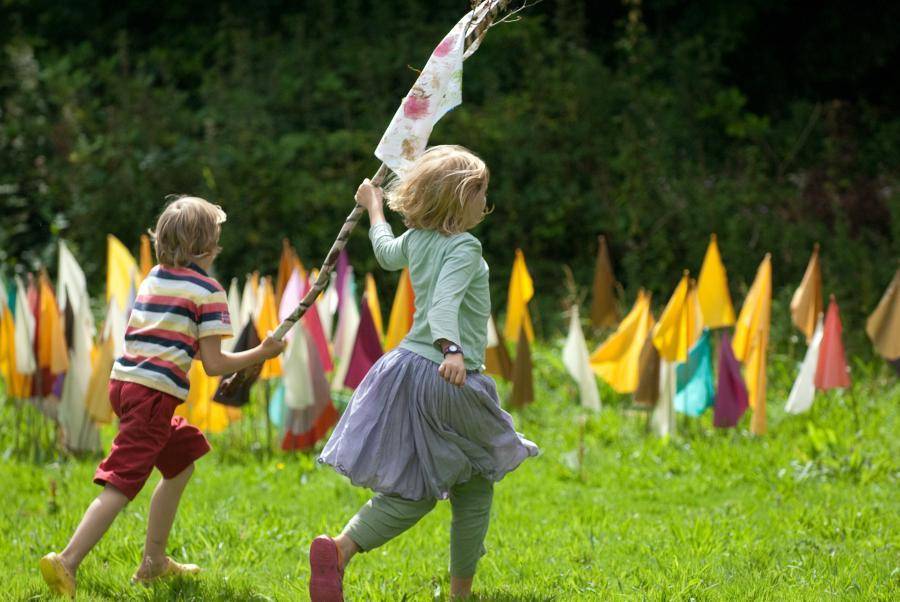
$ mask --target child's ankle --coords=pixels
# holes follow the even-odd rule
[[[68,570],[70,574],[74,577],[78,569],[80,563],[76,563],[71,557],[67,555],[65,551],[62,552],[57,555],[64,567]]]
[[[143,555],[140,567],[141,570],[151,570],[165,566],[167,562],[167,558],[164,554],[160,556],[150,556],[145,554]]]

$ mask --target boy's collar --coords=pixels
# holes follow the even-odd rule
[[[197,264],[194,262],[190,262],[187,267],[199,273],[204,276],[208,277],[208,273]]]

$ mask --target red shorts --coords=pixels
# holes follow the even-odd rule
[[[132,500],[139,492],[156,466],[165,478],[173,478],[210,450],[210,446],[202,432],[180,416],[174,416],[174,411],[181,400],[173,396],[142,385],[113,379],[109,384],[109,396],[112,407],[119,420],[119,431],[113,442],[109,455],[101,462],[94,476],[94,482],[98,484],[110,484]]]

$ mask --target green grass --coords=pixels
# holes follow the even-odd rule
[[[898,418],[900,384],[885,368],[853,367],[862,428],[856,433],[848,394],[819,395],[811,415],[788,417],[781,410],[795,364],[775,357],[770,373],[770,435],[755,439],[742,429],[722,432],[712,429],[710,415],[689,423],[679,418],[680,434],[666,443],[646,434],[644,414],[628,410],[628,401],[604,390],[606,407],[584,425],[583,464],[578,466],[580,431],[574,386],[561,375],[557,350],[540,348],[536,354],[538,403],[515,416],[518,428],[542,446],[542,456],[530,460],[497,486],[487,554],[480,566],[475,586],[482,600],[752,600],[897,599],[900,594],[900,520]],[[307,546],[316,533],[336,533],[368,496],[307,456],[226,451],[227,439],[218,438],[219,449],[200,462],[185,497],[169,546],[174,557],[199,563],[207,570],[197,580],[174,582],[149,589],[128,585],[142,547],[150,486],[130,505],[80,569],[80,600],[306,600]],[[90,483],[95,460],[68,460],[45,465],[10,459],[0,464],[0,565],[6,569],[0,590],[4,599],[46,599],[46,592],[35,568],[38,557],[63,546],[98,487]],[[353,560],[344,585],[349,600],[430,600],[448,597],[448,506],[443,503],[411,531],[382,548]],[[50,496],[50,481],[58,483],[55,501]],[[8,406],[1,418],[11,420]]]

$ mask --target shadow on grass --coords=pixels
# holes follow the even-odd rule
[[[474,592],[473,600],[476,602],[546,602],[564,599],[560,597],[537,594],[524,594],[520,592],[513,593],[499,590],[493,591],[489,590],[485,591]]]
[[[254,590],[252,586],[220,580],[216,581],[207,580],[202,578],[178,577],[158,582],[150,586],[128,584],[126,585],[95,581],[79,589],[79,598],[82,595],[112,600],[137,600],[159,602],[178,600],[270,600],[271,598]]]

